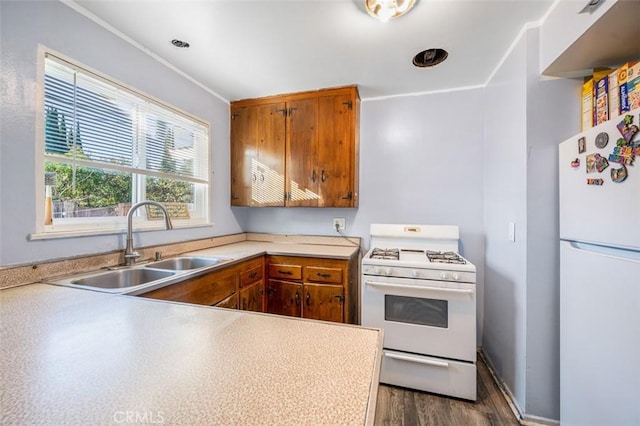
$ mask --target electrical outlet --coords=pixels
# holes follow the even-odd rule
[[[346,229],[346,222],[345,218],[333,218],[333,226],[334,230],[344,232]]]

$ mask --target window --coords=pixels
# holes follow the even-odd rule
[[[43,226],[39,227],[44,233],[122,230],[126,225],[126,215],[131,205],[142,200],[151,200],[163,203],[169,212],[176,227],[201,225],[208,223],[209,154],[209,129],[207,124],[115,82],[47,53],[44,65],[44,133],[43,155],[44,161],[45,204]],[[136,228],[160,226],[162,217],[153,208],[137,210]]]

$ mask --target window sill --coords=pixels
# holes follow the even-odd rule
[[[30,241],[41,240],[56,239],[99,236],[108,235],[123,234],[127,232],[127,228],[119,228],[115,229],[96,230],[82,230],[56,231],[31,233],[27,236]],[[212,227],[214,223],[203,222],[197,223],[181,224],[177,221],[173,221],[173,230],[183,229],[198,228]],[[133,231],[135,233],[154,231],[165,230],[164,225],[159,226],[149,227],[141,227],[139,228],[134,226]]]

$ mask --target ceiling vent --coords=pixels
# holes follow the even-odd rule
[[[448,57],[448,53],[446,50],[438,48],[432,48],[420,52],[414,56],[413,61],[413,65],[420,68],[427,67],[431,67],[441,63]]]
[[[175,39],[174,38],[171,42],[172,45],[179,48],[188,48],[190,47],[189,43],[181,40]]]

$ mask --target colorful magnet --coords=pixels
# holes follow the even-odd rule
[[[623,163],[620,168],[612,168],[611,171],[611,177],[613,182],[617,182],[618,183],[622,182],[626,179],[628,175],[626,166]]]
[[[630,146],[618,146],[613,149],[613,152],[609,155],[608,159],[610,161],[626,165],[633,165],[637,149]]]
[[[588,154],[586,157],[586,173],[595,173],[596,171],[596,161],[595,154]]]
[[[600,173],[604,170],[609,166],[609,163],[607,159],[599,154],[595,154],[596,164],[596,168],[599,173]]]
[[[631,124],[633,121],[633,116],[628,115],[619,123],[618,123],[617,127],[620,132],[625,140],[627,144],[630,144],[632,139],[639,129],[637,125]]]
[[[579,158],[577,158],[571,162],[571,167],[575,168],[579,167],[580,163],[580,162]]]
[[[606,132],[602,132],[597,135],[595,140],[595,144],[597,148],[601,149],[605,148],[608,143],[609,139],[609,137],[607,133]]]
[[[603,185],[604,181],[603,179],[598,179],[588,178],[587,180],[587,184],[590,185],[594,185],[599,186]]]
[[[580,154],[585,152],[586,150],[586,139],[585,137],[581,137],[578,141],[578,153]]]

